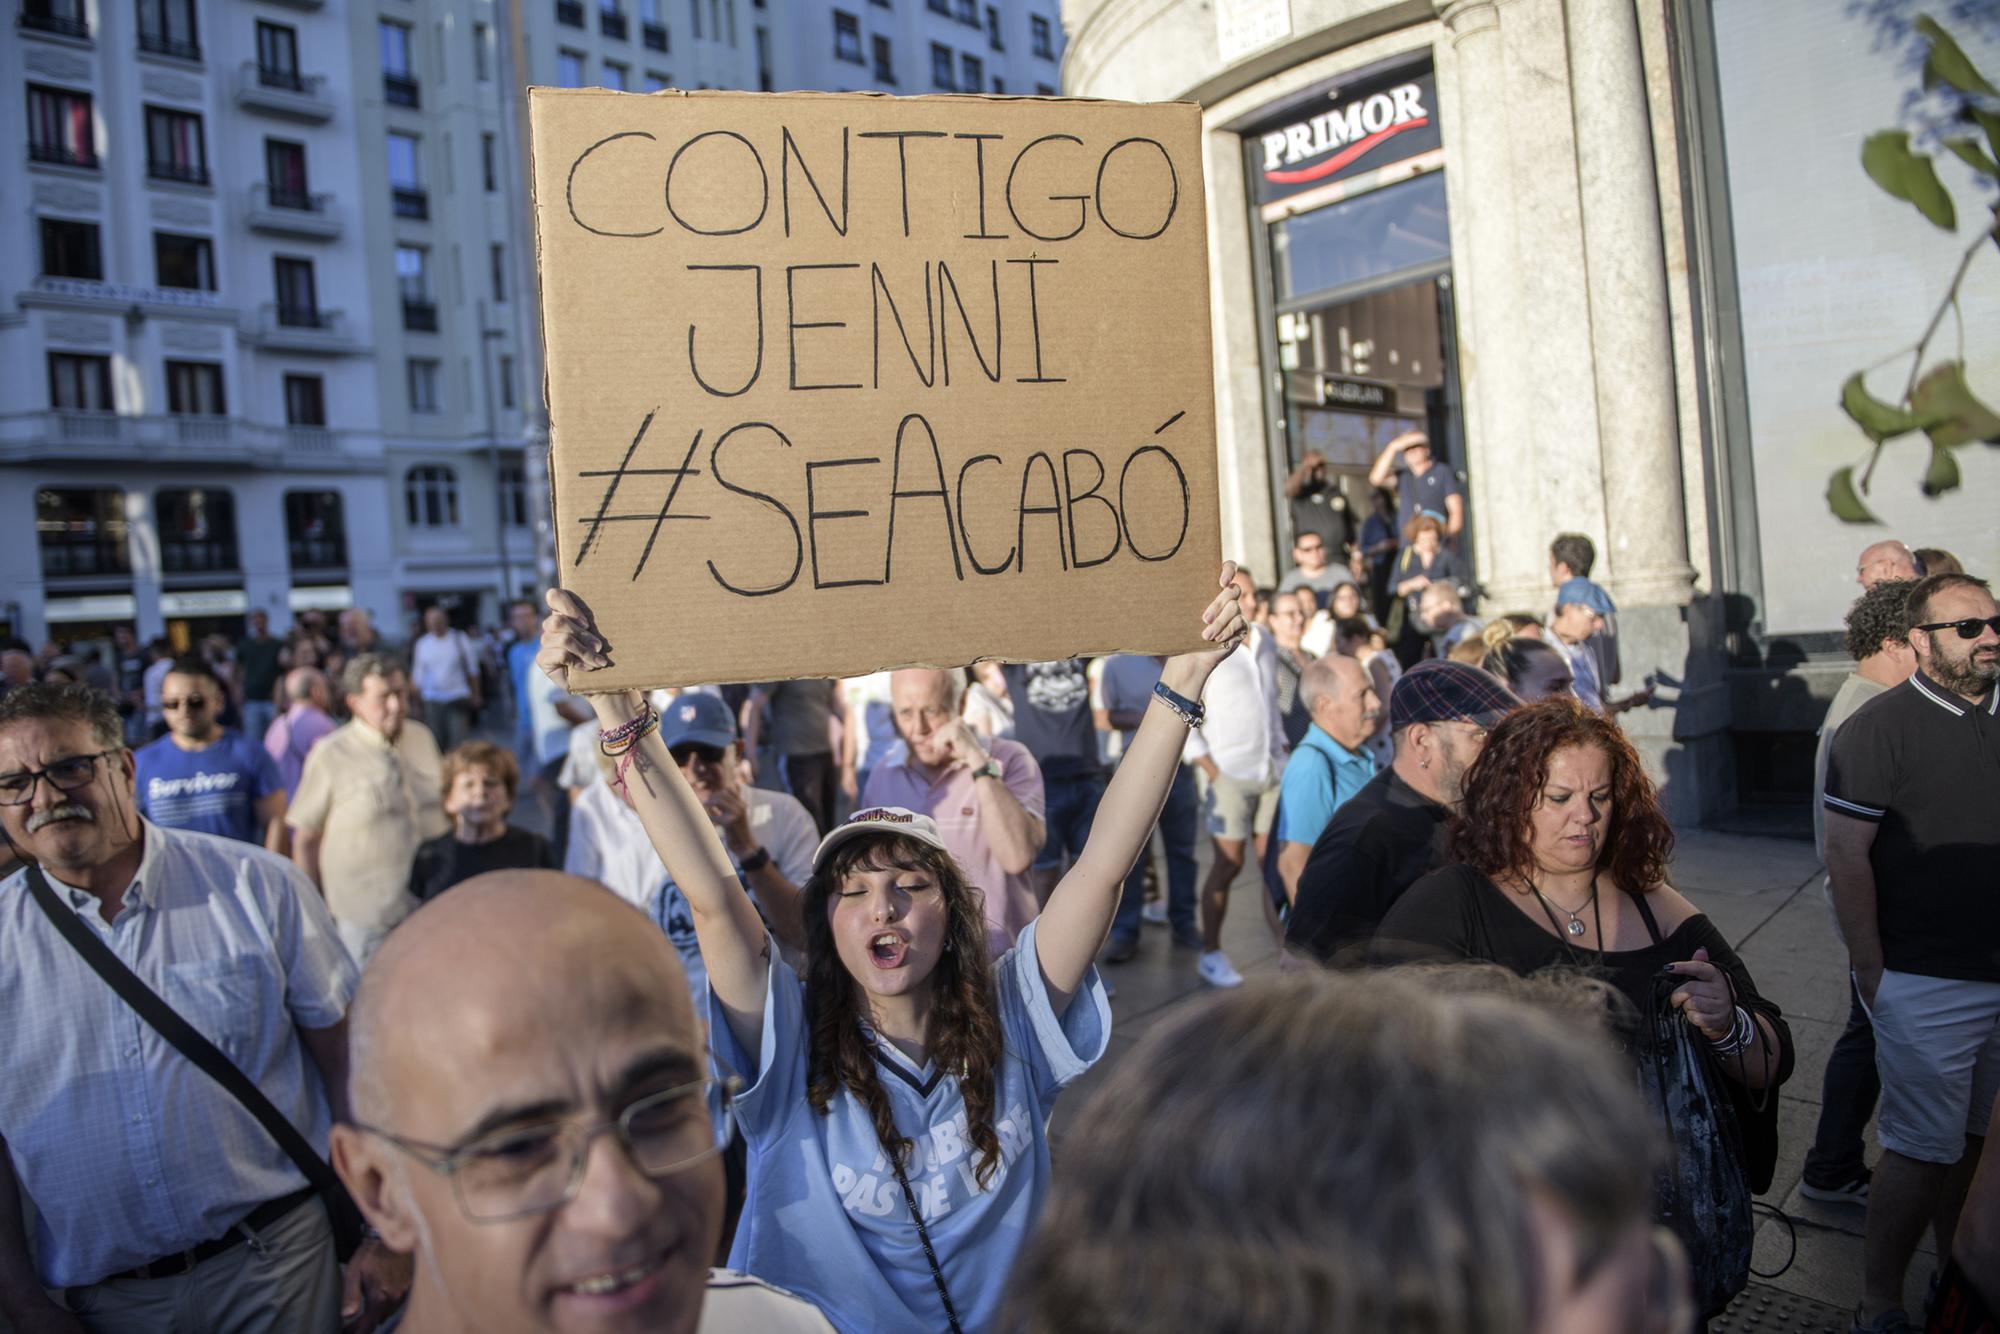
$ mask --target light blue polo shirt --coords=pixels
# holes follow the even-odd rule
[[[917,1231],[866,1108],[843,1088],[820,1116],[806,1101],[808,1044],[803,983],[772,951],[760,1052],[742,1051],[711,991],[708,1018],[717,1075],[738,1075],[748,1083],[735,1106],[749,1152],[747,1197],[729,1265],[784,1288],[818,1306],[842,1334],[934,1334],[949,1327]],[[888,1042],[876,1046],[877,1075],[899,1130],[916,1143],[906,1170],[963,1329],[997,1329],[1014,1259],[1039,1213],[1051,1176],[1046,1124],[1057,1093],[1102,1057],[1112,1021],[1104,985],[1093,969],[1059,1020],[1042,981],[1034,943],[1038,920],[993,965],[1004,1053],[996,1072],[995,1130],[1002,1146],[1001,1161],[986,1189],[979,1189],[958,1077],[929,1065],[919,1071]]]
[[[1335,812],[1374,776],[1377,764],[1371,753],[1347,751],[1317,724],[1312,724],[1288,761],[1281,781],[1277,835],[1281,841],[1310,845],[1316,842]]]

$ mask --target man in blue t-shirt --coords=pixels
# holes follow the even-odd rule
[[[1313,720],[1299,746],[1295,747],[1283,773],[1273,832],[1275,869],[1288,906],[1295,899],[1298,880],[1313,847],[1337,809],[1356,794],[1375,775],[1375,760],[1365,747],[1380,715],[1380,701],[1368,672],[1353,657],[1330,655],[1310,662],[1300,677],[1299,696]]]
[[[226,701],[225,689],[206,660],[191,656],[174,661],[163,680],[160,699],[169,732],[135,752],[137,802],[140,813],[158,825],[216,835],[260,845],[283,855],[287,850],[285,789],[275,763],[259,742],[220,725],[217,718]]]
[[[539,648],[540,636],[539,620],[534,602],[524,598],[510,604],[509,620],[514,639],[504,653],[514,701],[515,719],[514,750],[524,776],[538,774],[542,767],[536,738],[531,687],[535,656]]]

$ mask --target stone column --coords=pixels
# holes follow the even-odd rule
[[[1457,233],[1453,267],[1469,335],[1461,341],[1459,370],[1464,389],[1472,463],[1470,507],[1481,575],[1501,598],[1532,569],[1533,526],[1506,522],[1500,516],[1536,513],[1535,470],[1506,463],[1511,452],[1524,447],[1532,432],[1519,390],[1519,295],[1516,220],[1509,199],[1512,170],[1505,63],[1496,0],[1445,0],[1437,9],[1450,35],[1452,84],[1457,113],[1445,119],[1448,188]]]
[[[1634,0],[1568,0],[1567,9],[1585,259],[1588,285],[1607,539],[1603,575],[1622,604],[1680,606],[1689,602],[1694,574],[1689,563],[1674,382],[1670,311],[1645,77]]]

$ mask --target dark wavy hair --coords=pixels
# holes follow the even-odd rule
[[[1880,583],[1865,591],[1850,608],[1845,619],[1845,647],[1851,658],[1858,662],[1881,652],[1884,641],[1907,645],[1909,621],[1908,597],[1918,582],[1914,580],[1894,580]]]
[[[1532,868],[1531,817],[1547,778],[1550,757],[1561,748],[1595,746],[1609,757],[1612,767],[1612,798],[1599,868],[1608,871],[1622,890],[1647,893],[1664,881],[1675,838],[1659,805],[1656,789],[1631,744],[1614,722],[1568,695],[1550,697],[1515,710],[1493,728],[1480,755],[1465,775],[1464,799],[1449,821],[1452,856],[1491,877],[1524,873]]]
[[[994,1124],[998,1093],[997,1070],[1003,1051],[981,892],[969,885],[951,855],[899,835],[860,836],[839,847],[802,887],[802,907],[806,955],[805,1011],[809,1038],[807,1078],[809,1105],[823,1116],[843,1086],[867,1108],[883,1150],[906,1164],[915,1145],[897,1130],[864,1033],[860,986],[840,960],[828,915],[828,901],[851,873],[857,870],[921,870],[935,879],[947,910],[946,949],[930,975],[929,1051],[938,1069],[957,1075],[966,1110],[969,1139],[978,1156],[974,1174],[983,1189],[1000,1165],[1001,1146]]]

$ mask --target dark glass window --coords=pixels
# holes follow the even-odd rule
[[[896,82],[893,64],[893,49],[891,39],[879,34],[872,37],[873,70],[875,78],[884,83],[892,84]]]
[[[92,101],[89,93],[31,85],[27,89],[30,159],[36,161],[83,167],[97,167]]]
[[[222,365],[205,362],[167,361],[165,365],[168,387],[169,412],[178,415],[226,415]]]
[[[50,488],[36,492],[37,533],[44,577],[129,574],[131,567],[123,491],[116,489]]]
[[[299,71],[296,30],[291,27],[259,20],[256,25],[259,79],[266,86],[303,90],[304,82]]]
[[[109,412],[114,410],[110,357],[84,354],[48,353],[51,405],[54,409],[69,411]]]
[[[931,50],[933,65],[933,83],[938,89],[949,90],[955,88],[955,65],[952,51],[942,44],[932,43]]]
[[[420,465],[409,470],[405,483],[406,517],[411,527],[455,527],[460,522],[456,473],[452,468],[436,465]]]
[[[267,188],[270,204],[274,207],[310,210],[312,206],[306,163],[306,150],[302,143],[266,138],[265,143]]]
[[[42,218],[40,222],[41,272],[46,276],[101,280],[103,276],[99,225],[93,223],[58,219]]]
[[[835,9],[833,13],[834,37],[834,55],[837,60],[857,64],[863,63],[859,23],[856,15]]]
[[[321,322],[316,299],[316,284],[312,261],[304,258],[279,256],[274,258],[274,282],[279,323],[290,326],[317,327]]]
[[[216,289],[212,242],[209,238],[162,232],[155,232],[156,284],[162,287],[212,291]]]
[[[342,497],[334,491],[294,491],[286,493],[284,500],[290,565],[293,571],[339,569],[347,565]]]
[[[240,567],[233,495],[228,489],[207,488],[163,489],[156,494],[156,519],[161,549],[162,570],[165,574],[234,571]]]
[[[156,179],[206,185],[209,179],[202,121],[198,115],[167,108],[148,106],[146,112],[148,175]]]
[[[201,55],[197,27],[196,0],[138,0],[139,43],[141,50],[199,61]]]
[[[283,377],[287,424],[294,426],[324,427],[326,423],[323,378],[316,375],[288,374]]]

